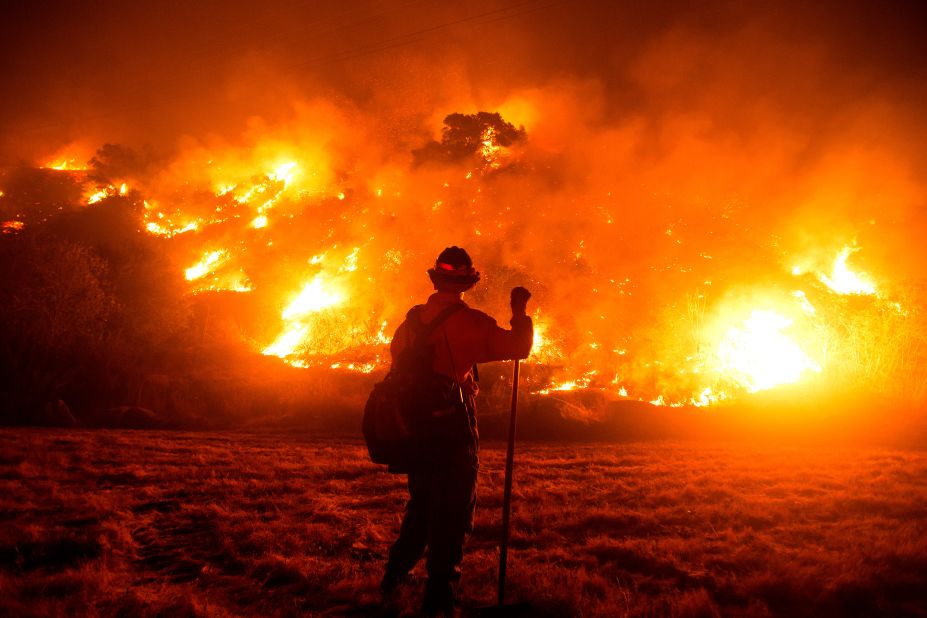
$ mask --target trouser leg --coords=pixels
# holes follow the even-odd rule
[[[408,485],[410,497],[407,503],[399,535],[389,552],[389,556],[386,570],[388,574],[400,577],[408,573],[415,565],[424,553],[428,537],[429,480],[424,472],[410,472],[408,476]]]
[[[428,518],[429,522],[427,541],[428,546],[427,567],[430,583],[435,584],[454,584],[460,580],[459,566],[463,557],[463,546],[467,536],[471,532],[476,499],[476,469],[470,460],[454,466],[433,471],[431,481]]]

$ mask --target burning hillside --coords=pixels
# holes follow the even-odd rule
[[[101,128],[21,145],[33,158],[0,177],[0,239],[25,239],[70,227],[93,239],[111,272],[121,271],[119,243],[129,235],[143,235],[145,247],[165,263],[164,275],[179,289],[201,322],[181,337],[182,345],[200,345],[217,336],[244,356],[296,367],[368,373],[387,368],[389,339],[407,310],[430,293],[424,270],[444,245],[465,245],[485,277],[468,301],[505,321],[507,289],[521,283],[532,289],[537,341],[526,371],[531,392],[544,397],[576,389],[667,406],[707,406],[779,389],[820,393],[872,392],[909,402],[924,401],[923,275],[917,238],[923,228],[923,156],[905,135],[923,132],[923,114],[890,88],[849,100],[857,83],[851,75],[822,90],[815,80],[838,64],[824,51],[852,50],[849,24],[817,39],[803,31],[789,47],[771,35],[787,27],[774,15],[733,15],[717,33],[682,15],[670,25],[651,15],[638,37],[630,28],[624,46],[577,27],[611,51],[609,68],[574,51],[557,56],[564,74],[533,70],[536,36],[550,25],[540,6],[536,23],[510,6],[463,18],[485,27],[487,36],[510,43],[506,63],[492,46],[461,50],[442,40],[437,58],[414,51],[399,56],[418,73],[412,78],[375,52],[361,73],[395,80],[355,84],[351,73],[326,77],[328,87],[307,94],[277,48],[229,67],[230,109],[241,95],[260,112],[215,112],[164,98],[164,114],[126,131],[114,123],[112,131],[128,143],[157,143],[161,123],[201,123],[159,149],[113,145]],[[430,33],[426,12],[383,18],[390,29],[410,19]],[[509,30],[491,25],[510,19],[526,32]],[[122,287],[143,296],[147,280]],[[860,64],[852,75],[868,76],[872,67]],[[464,77],[440,63],[468,67]],[[114,312],[126,311],[117,289]],[[280,94],[283,102],[267,100],[264,90]],[[759,81],[756,68],[774,67]],[[591,21],[593,14],[560,17]],[[194,93],[207,87],[184,82]]]
[[[923,368],[913,351],[921,340],[886,336],[887,332],[914,333],[919,307],[904,304],[890,292],[897,284],[885,273],[881,286],[862,264],[867,250],[854,238],[821,234],[813,250],[785,249],[777,231],[750,230],[749,204],[693,205],[667,195],[629,197],[622,181],[603,193],[600,187],[550,188],[565,162],[540,150],[526,133],[496,114],[449,115],[441,138],[416,151],[414,167],[371,170],[350,169],[319,144],[265,140],[239,150],[194,149],[151,175],[104,178],[92,172],[106,166],[50,163],[44,166],[79,186],[82,201],[71,208],[126,208],[108,201],[121,196],[141,205],[137,229],[160,239],[189,295],[246,294],[258,299],[240,323],[240,346],[299,367],[320,366],[367,372],[387,366],[390,336],[408,308],[428,293],[423,272],[435,247],[456,242],[470,247],[487,276],[472,301],[502,316],[505,289],[521,280],[538,290],[536,348],[531,358],[533,390],[542,394],[575,389],[600,389],[609,397],[638,399],[660,405],[706,405],[793,383],[849,387],[860,382],[890,393],[903,383],[916,392]],[[26,207],[3,224],[6,233],[20,233],[40,224]]]

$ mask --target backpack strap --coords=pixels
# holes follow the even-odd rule
[[[412,346],[417,346],[424,345],[432,333],[448,319],[452,315],[465,307],[460,303],[454,303],[440,312],[433,320],[426,324],[422,324],[421,317],[422,305],[415,306],[407,315],[407,319],[413,318],[420,329],[413,341]]]

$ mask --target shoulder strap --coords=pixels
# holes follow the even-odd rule
[[[440,312],[431,322],[422,325],[423,329],[417,335],[412,345],[414,346],[423,345],[434,331],[446,321],[451,315],[464,308],[464,305],[460,303],[454,303]],[[420,315],[416,315],[420,325],[421,323]]]

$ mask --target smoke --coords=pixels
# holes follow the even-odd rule
[[[886,295],[924,278],[924,117],[925,81],[917,66],[926,37],[906,6],[889,11],[833,5],[756,8],[725,2],[652,8],[566,3],[480,3],[465,9],[412,2],[389,7],[371,2],[356,6],[279,4],[250,20],[246,6],[168,7],[166,17],[135,7],[94,6],[100,15],[49,17],[63,33],[60,39],[15,37],[7,44],[38,51],[35,59],[14,65],[8,77],[35,81],[7,105],[5,159],[53,157],[68,143],[152,145],[167,163],[129,179],[156,212],[178,224],[197,219],[201,227],[166,244],[180,267],[192,266],[206,251],[227,250],[229,269],[248,277],[258,301],[244,339],[260,350],[281,331],[280,312],[308,281],[320,276],[347,298],[303,346],[303,358],[324,350],[337,356],[372,342],[386,321],[388,334],[409,307],[430,292],[425,270],[443,246],[467,246],[485,276],[472,301],[503,319],[508,286],[526,284],[535,291],[534,305],[547,339],[538,357],[560,372],[559,378],[625,387],[634,396],[684,401],[708,383],[697,376],[709,346],[702,324],[746,318],[724,307],[783,303],[799,285],[819,303],[831,302],[815,281],[844,246],[858,247],[851,264],[875,279]],[[497,170],[484,161],[414,166],[412,151],[439,137],[445,115],[493,110],[528,134]],[[265,183],[268,191],[283,191],[269,175],[290,161],[298,166],[283,195],[265,208],[257,193],[238,203],[247,187]],[[90,37],[93,22],[103,32],[81,57],[61,61],[70,78],[48,69],[57,52]],[[263,215],[266,228],[248,224]]]

